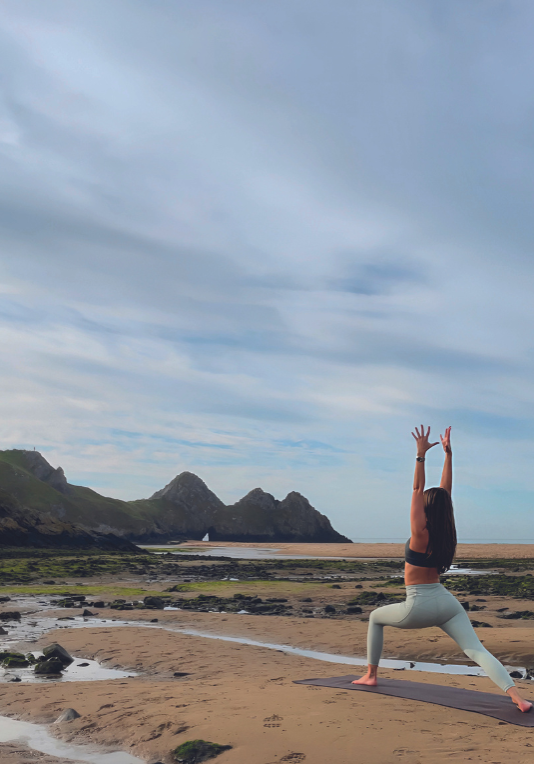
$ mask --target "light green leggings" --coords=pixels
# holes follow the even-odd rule
[[[469,658],[483,668],[486,673],[504,692],[515,684],[503,665],[490,653],[485,649],[478,638],[464,609],[457,599],[439,583],[406,586],[407,597],[405,602],[384,606],[373,611],[369,619],[368,640],[368,664],[378,666],[383,646],[383,626],[390,626],[405,629],[414,629],[438,626],[455,641]]]

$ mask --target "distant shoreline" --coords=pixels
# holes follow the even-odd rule
[[[181,549],[189,547],[206,550],[223,547],[240,549],[253,548],[268,549],[272,550],[274,559],[277,555],[296,555],[320,557],[364,558],[404,558],[404,540],[402,543],[394,542],[371,543],[362,541],[350,544],[338,543],[311,543],[227,542],[207,542],[191,540],[180,544]],[[510,543],[502,542],[470,543],[460,542],[457,548],[456,559],[515,559],[534,558],[534,543],[520,542]]]

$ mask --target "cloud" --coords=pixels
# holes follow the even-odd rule
[[[534,60],[529,34],[534,11],[525,5],[430,2],[426,4],[301,0],[288,5],[204,2],[91,2],[7,0],[0,11],[0,62],[6,74],[0,98],[0,340],[4,365],[0,381],[0,445],[40,447],[75,480],[129,499],[151,494],[181,469],[197,470],[223,498],[234,501],[258,483],[276,495],[299,489],[345,533],[376,536],[385,524],[403,536],[407,518],[392,508],[405,501],[411,466],[411,427],[422,418],[453,426],[470,462],[459,468],[458,494],[472,513],[463,527],[473,535],[487,505],[495,512],[494,534],[505,533],[509,524],[496,516],[513,479],[522,491],[514,527],[519,527],[534,490],[528,477],[534,406],[531,382],[534,269],[530,201],[534,184],[529,76]],[[499,445],[505,440],[510,462],[503,463]],[[489,481],[494,492],[476,494]]]

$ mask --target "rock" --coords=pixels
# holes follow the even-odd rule
[[[105,602],[103,601],[96,601],[91,605],[95,608],[104,608],[105,606]]]
[[[12,682],[17,683],[15,682],[20,682],[22,681],[20,677],[15,676],[13,677],[8,679],[8,682]]]
[[[85,617],[95,616],[96,614],[92,612],[87,609],[84,609],[82,613],[82,616]]]
[[[21,653],[16,652],[12,651],[2,651],[0,654],[0,661],[5,668],[24,668],[30,665],[26,657]]]
[[[313,601],[312,598],[308,597],[298,600],[301,602],[311,602]]]
[[[77,664],[77,667],[86,667],[90,665],[90,664],[86,662],[82,662],[84,663]]]
[[[57,659],[64,665],[70,665],[74,660],[66,650],[60,645],[56,643],[46,646],[43,650],[43,654],[47,660],[53,659]]]
[[[68,722],[81,717],[81,716],[75,709],[71,708],[66,708],[60,715],[56,720],[55,723]]]
[[[334,614],[336,611],[335,607],[331,605],[326,605],[324,609],[324,612],[327,613]]]
[[[176,748],[173,752],[175,761],[181,764],[199,764],[210,759],[214,758],[223,752],[232,748],[230,745],[222,745],[199,739],[195,740],[187,741]]]
[[[509,675],[513,678],[523,679],[523,674],[520,672],[516,670],[509,672]]]
[[[55,585],[56,582],[52,580],[47,580],[42,582],[45,585]]]
[[[354,588],[358,589],[362,589],[364,587],[360,584],[356,584]]]
[[[0,603],[4,603],[12,600],[11,599],[9,596],[1,596],[0,599]]]
[[[5,629],[2,627],[0,627],[0,635],[7,635],[9,632]]]
[[[189,672],[174,672],[173,676],[176,677],[181,677],[190,675]]]
[[[333,584],[331,587],[331,588],[336,589],[341,589],[341,586],[338,584]]]
[[[5,612],[0,612],[0,620],[5,621],[21,620],[21,616],[20,612],[16,611],[3,611]]]
[[[363,612],[361,607],[357,606],[348,606],[346,610],[347,615],[348,614],[360,614]]]
[[[470,610],[470,605],[468,601],[466,601],[460,603],[466,612]]]
[[[62,662],[56,658],[51,658],[51,659],[36,663],[34,670],[36,674],[41,675],[60,675],[64,667]]]
[[[151,623],[155,623],[159,621],[159,619],[155,618],[150,620]]]
[[[164,609],[165,605],[165,602],[163,598],[155,596],[148,596],[143,599],[145,607],[157,609]]]

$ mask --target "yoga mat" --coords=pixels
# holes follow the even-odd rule
[[[534,707],[530,712],[524,713],[520,712],[507,695],[499,695],[475,691],[461,688],[382,678],[376,687],[350,684],[352,681],[359,678],[356,674],[337,677],[297,680],[293,683],[299,684],[320,686],[346,690],[353,690],[385,695],[425,702],[481,714],[498,719],[505,722],[525,727],[534,727]]]

